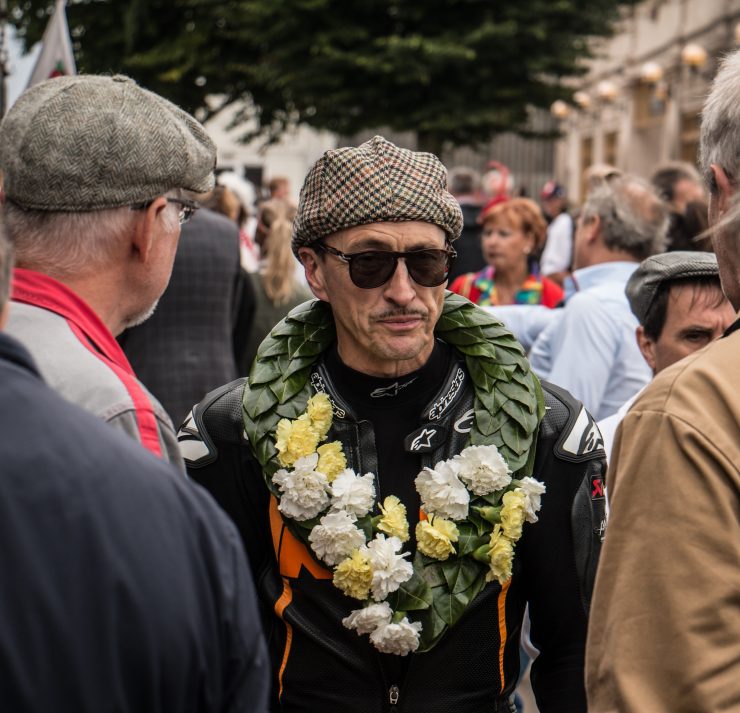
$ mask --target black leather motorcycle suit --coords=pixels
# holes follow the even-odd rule
[[[378,653],[366,638],[346,629],[340,621],[358,605],[332,585],[331,576],[285,528],[244,434],[242,408],[243,378],[211,393],[194,410],[180,430],[180,442],[190,476],[209,490],[238,526],[246,548],[261,601],[264,631],[269,643],[275,682],[271,710],[294,713],[341,712],[487,713],[508,710],[519,672],[519,634],[526,603],[530,606],[531,640],[540,652],[532,667],[531,680],[541,713],[586,711],[583,670],[588,609],[605,523],[603,487],[604,452],[595,422],[577,400],[559,388],[543,383],[547,411],[539,427],[534,476],[547,486],[537,524],[527,524],[516,548],[512,578],[503,588],[495,581],[489,583],[432,651],[412,654],[402,681],[387,680]],[[440,431],[421,456],[421,464],[431,466],[460,452],[467,444],[474,393],[464,362],[455,355],[436,397],[420,411],[418,424],[409,424],[409,433],[421,426]],[[313,388],[327,393],[335,404],[335,418],[328,438],[341,441],[350,466],[358,473],[375,472],[377,462],[372,425],[355,419],[352,407],[337,393],[324,361],[320,359],[310,376]]]

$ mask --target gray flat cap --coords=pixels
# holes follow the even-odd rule
[[[462,213],[457,201],[446,189],[446,170],[437,157],[431,154],[401,149],[379,135],[360,146],[329,150],[316,162],[308,174],[301,190],[298,211],[293,227],[292,246],[295,254],[301,246],[308,246],[335,232],[359,225],[381,222],[421,221],[435,224],[443,229],[451,241],[459,238],[462,228]]]
[[[95,210],[143,203],[176,188],[202,192],[212,188],[216,148],[203,127],[183,110],[161,97],[140,87],[131,79],[121,76],[80,75],[54,78],[33,86],[18,99],[0,125],[0,168],[4,173],[4,189],[7,199],[25,209],[66,212]]]
[[[638,321],[643,324],[661,285],[667,282],[691,278],[720,277],[715,253],[688,251],[676,251],[651,256],[643,261],[628,280],[625,290],[630,306]]]

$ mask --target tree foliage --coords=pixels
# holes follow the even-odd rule
[[[438,147],[443,140],[459,145],[483,142],[499,131],[524,129],[528,106],[545,107],[563,94],[562,80],[582,73],[582,58],[588,55],[587,37],[608,34],[621,7],[637,0],[357,0],[70,0],[67,11],[79,72],[123,72],[192,112],[199,108],[211,113],[233,102],[251,98],[238,119],[256,118],[257,131],[271,140],[296,121],[345,135],[380,126],[416,131],[422,144]],[[53,4],[50,0],[10,0],[11,18],[29,44],[39,40]],[[219,97],[217,105],[207,102],[208,95]]]

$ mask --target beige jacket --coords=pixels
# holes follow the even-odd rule
[[[618,431],[607,477],[611,506],[611,517],[600,562],[590,616],[586,676],[590,713],[721,713],[740,710],[740,329],[660,373],[631,408]]]

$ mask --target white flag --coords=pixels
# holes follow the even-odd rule
[[[56,0],[55,9],[42,38],[42,48],[30,77],[27,88],[52,77],[76,74],[76,69],[65,9],[66,0]]]

